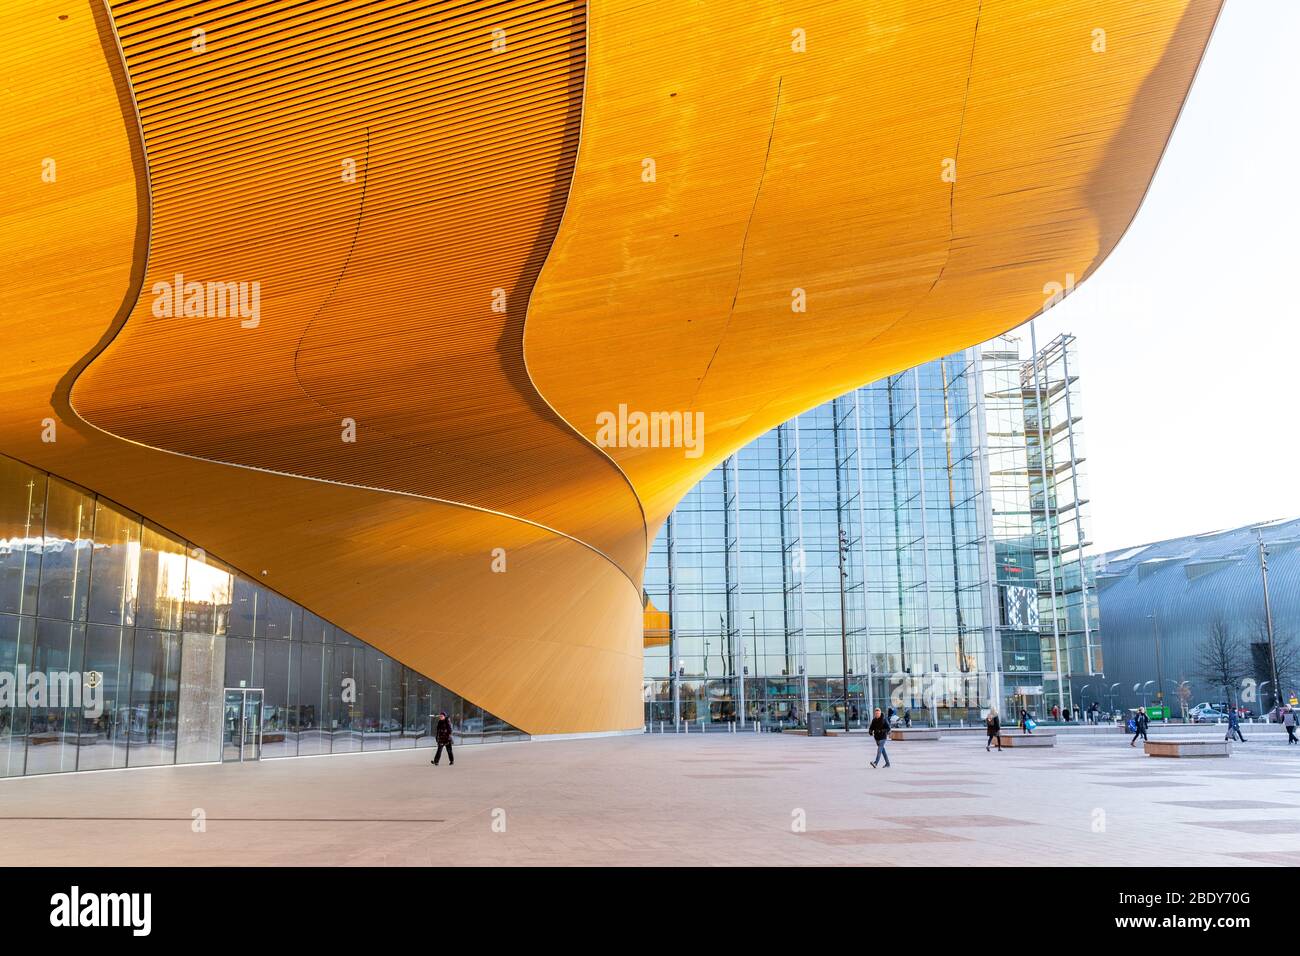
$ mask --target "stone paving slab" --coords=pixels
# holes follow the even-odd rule
[[[1300,750],[1264,734],[1234,748],[1234,773],[1205,774],[1196,763],[1165,775],[1123,737],[1081,734],[1057,738],[1057,747],[1026,760],[987,755],[982,738],[951,736],[920,748],[897,748],[889,770],[866,766],[873,749],[836,740],[775,735],[660,735],[460,748],[455,767],[431,767],[424,751],[402,751],[224,766],[194,766],[0,780],[0,846],[10,866],[134,864],[225,865],[795,865],[1086,866],[1093,865],[1300,866],[1300,818],[1290,803],[1300,771]],[[191,829],[196,810],[206,815],[202,833]]]

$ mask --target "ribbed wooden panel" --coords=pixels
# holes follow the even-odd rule
[[[539,399],[523,367],[521,339],[528,297],[563,210],[577,146],[585,55],[584,6],[577,0],[530,0],[427,3],[404,0],[290,3],[120,1],[111,5],[139,106],[152,181],[153,223],[145,292],[120,334],[77,383],[72,401],[87,421],[135,441],[210,459],[463,502],[534,520],[593,544],[637,576],[647,547],[640,509],[622,475]],[[260,282],[261,324],[243,329],[238,316],[154,316],[152,287],[179,274],[192,281]],[[344,442],[344,418],[356,421],[356,442]],[[492,311],[497,289],[504,292],[506,312]],[[343,177],[346,162],[355,164],[355,182]]]
[[[1046,284],[1083,280],[1111,250],[1137,208],[1183,101],[1220,6],[1219,0],[834,0],[806,4],[778,0],[674,5],[671,30],[638,0],[591,0],[583,139],[565,221],[533,295],[524,349],[535,385],[573,425],[595,438],[599,413],[626,404],[630,410],[704,412],[705,454],[691,459],[679,449],[612,448],[645,505],[652,532],[674,504],[720,458],[783,420],[859,385],[986,339],[1021,323],[1044,306]],[[796,288],[806,294],[806,312],[791,310]],[[641,179],[645,159],[656,162],[654,183]],[[945,160],[955,160],[955,181],[944,180]],[[804,53],[792,49],[796,30],[807,39]]]
[[[130,442],[86,425],[68,404],[67,376],[99,343],[134,294],[132,272],[146,234],[143,170],[132,161],[135,114],[125,116],[112,72],[116,62],[86,5],[70,6],[61,0],[30,0],[0,35],[0,61],[7,110],[0,117],[0,148],[14,174],[0,180],[0,449],[106,494],[200,544],[207,550],[530,733],[571,732],[637,727],[641,720],[641,602],[622,570],[587,546],[514,518],[423,499],[267,473],[189,458]],[[178,388],[181,369],[225,379],[228,392],[240,394],[242,376],[258,365],[261,353],[250,346],[232,356],[219,336],[208,340],[197,329],[194,340],[184,337],[134,354],[152,376],[121,382],[133,395]],[[178,145],[161,164],[160,199],[185,163],[207,162],[191,181],[226,178],[237,192],[241,176],[278,175],[269,156],[260,167],[212,145],[194,151]],[[322,225],[320,243],[310,230],[286,230],[278,244],[258,231],[261,251],[294,282],[317,267],[313,256],[332,241]],[[224,252],[207,241],[203,217],[227,230],[235,212],[256,223],[260,212],[192,206],[172,185],[172,195],[198,220],[168,219],[169,242],[187,241],[216,263]],[[224,124],[214,111],[193,132],[213,129],[214,143],[257,142],[258,132]],[[184,87],[176,87],[157,123],[190,123]],[[57,161],[56,182],[41,181],[43,158]],[[41,441],[45,418],[57,418],[56,442]],[[182,4],[154,4],[139,10],[168,15]],[[494,548],[505,550],[506,572],[493,571]],[[238,240],[228,239],[230,257],[244,257]],[[194,94],[204,91],[204,79],[195,74]],[[153,46],[167,47],[165,30]]]

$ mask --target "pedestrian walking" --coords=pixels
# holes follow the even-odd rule
[[[1225,741],[1230,739],[1234,736],[1244,744],[1245,740],[1240,728],[1240,718],[1237,709],[1229,710],[1228,721],[1228,732],[1225,736]]]
[[[435,741],[437,745],[436,752],[431,764],[437,766],[445,747],[450,765],[454,765],[454,759],[452,735],[452,726],[445,711],[440,711],[434,732]]]
[[[1294,708],[1288,707],[1283,714],[1282,721],[1288,735],[1288,744],[1293,744],[1297,743],[1297,737],[1296,733],[1297,723],[1297,716]]]
[[[1020,729],[1027,734],[1032,733],[1031,719],[1026,709],[1021,708],[1019,722]]]
[[[875,708],[873,718],[869,726],[869,732],[877,744],[877,751],[876,758],[870,763],[873,768],[878,766],[879,761],[883,758],[886,768],[890,767],[890,763],[885,746],[890,732],[889,724],[883,715],[880,708]]]
[[[1133,719],[1134,735],[1130,743],[1131,747],[1136,745],[1136,741],[1139,736],[1143,739],[1144,743],[1148,741],[1147,732],[1149,721],[1145,707],[1141,707]]]
[[[988,740],[986,747],[986,752],[990,750],[991,746],[996,742],[998,751],[1002,750],[1000,739],[1000,721],[999,716],[995,708],[990,708],[986,720],[986,728]]]

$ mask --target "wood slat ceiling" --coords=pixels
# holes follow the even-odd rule
[[[599,0],[589,14],[589,67],[582,142],[565,221],[532,298],[524,350],[535,385],[576,428],[596,439],[598,414],[625,404],[634,411],[702,411],[707,432],[706,454],[692,460],[679,449],[611,448],[646,508],[652,535],[672,506],[723,456],[800,412],[862,384],[990,338],[1023,322],[1043,308],[1047,283],[1082,282],[1110,252],[1137,209],[1185,96],[1220,6],[1219,0],[900,0],[797,3],[698,4],[676,8],[671,42],[638,0]],[[656,160],[656,182],[640,179],[645,158]],[[806,312],[791,311],[796,288],[806,294]],[[804,53],[791,49],[795,30],[807,38]],[[945,160],[955,160],[956,181],[944,180]]]

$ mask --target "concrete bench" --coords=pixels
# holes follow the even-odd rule
[[[1056,742],[1055,734],[1047,732],[1026,733],[1022,731],[1002,731],[998,736],[1000,747],[1054,747]]]
[[[1229,757],[1231,753],[1231,741],[1213,738],[1196,737],[1198,738],[1168,738],[1148,740],[1144,743],[1144,750],[1147,756],[1176,758],[1183,757]]]
[[[888,739],[896,741],[921,740],[940,740],[940,731],[936,728],[927,728],[918,727],[914,728],[892,728]]]

